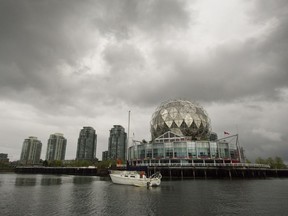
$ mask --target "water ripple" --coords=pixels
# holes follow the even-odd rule
[[[233,215],[285,215],[288,210],[287,202],[288,192],[288,179],[254,180],[235,180],[231,181],[221,180],[195,180],[173,181],[163,181],[161,187],[155,188],[146,188],[118,185],[112,184],[109,179],[104,180],[97,177],[44,175],[30,175],[0,174],[0,207],[1,215],[45,215],[77,215],[126,216],[143,215],[147,216],[162,215]]]

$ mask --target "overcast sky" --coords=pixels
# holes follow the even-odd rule
[[[41,159],[45,159],[48,138],[51,133],[62,132],[67,139],[66,159],[74,159],[76,155],[77,141],[81,129],[85,126],[93,126],[98,136],[97,157],[102,160],[102,152],[108,149],[109,130],[115,125],[120,124],[127,130],[128,122],[128,111],[131,110],[131,126],[130,134],[137,140],[150,140],[150,122],[152,114],[160,103],[169,99],[182,98],[199,102],[210,116],[213,131],[217,132],[219,138],[223,137],[223,132],[227,130],[231,134],[239,133],[240,145],[244,147],[247,158],[252,161],[257,157],[281,156],[288,163],[288,2],[284,0],[223,0],[219,1],[211,0],[192,1],[160,0],[87,0],[83,1],[61,0],[0,0],[0,153],[8,153],[10,160],[19,160],[24,139],[34,135],[43,143]]]

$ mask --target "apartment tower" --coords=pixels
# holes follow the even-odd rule
[[[37,137],[30,136],[29,138],[24,140],[21,153],[20,160],[22,164],[36,164],[40,162],[40,158],[41,154],[42,145],[41,141],[38,140]]]
[[[56,134],[51,134],[48,140],[46,156],[46,160],[50,161],[51,160],[64,160],[65,158],[66,148],[67,140],[68,139],[64,138],[63,134],[59,133],[54,133]]]
[[[77,147],[76,159],[79,160],[91,160],[96,158],[96,152],[97,140],[97,136],[96,132],[93,128],[88,126],[89,127],[83,127],[83,129],[81,129],[78,140]]]
[[[120,125],[114,125],[110,132],[108,147],[108,158],[111,159],[115,159],[125,161],[126,157],[126,149],[127,135],[124,128]]]

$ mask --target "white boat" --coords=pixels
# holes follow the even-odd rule
[[[151,187],[159,186],[161,184],[161,180],[162,176],[159,172],[157,172],[151,176],[147,178],[144,172],[130,171],[110,171],[110,175],[112,182],[116,184],[129,185],[137,186],[142,187],[144,186]]]

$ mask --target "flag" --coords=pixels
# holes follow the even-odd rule
[[[230,133],[225,131],[224,130],[224,135],[230,135]]]

